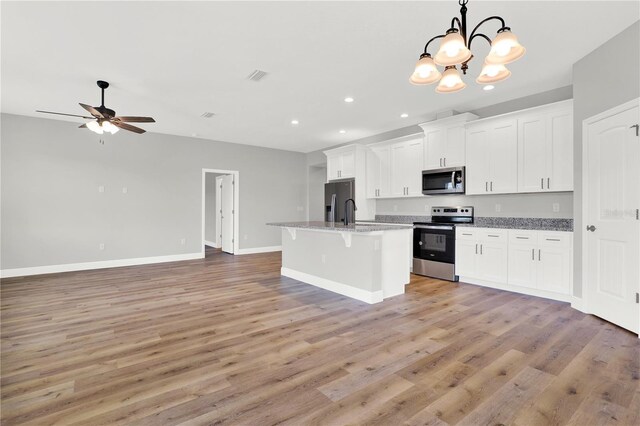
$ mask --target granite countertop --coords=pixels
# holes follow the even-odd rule
[[[458,224],[457,227],[471,227],[494,228],[510,229],[533,230],[552,231],[573,232],[573,219],[541,218],[524,218],[502,217],[476,217],[473,224]]]
[[[413,224],[408,224],[405,226],[392,225],[376,224],[362,224],[358,223],[345,226],[343,223],[335,223],[315,221],[310,222],[294,222],[272,223],[267,223],[268,226],[274,226],[288,228],[319,230],[339,232],[359,232],[364,233],[369,232],[384,231],[403,230],[412,229]]]

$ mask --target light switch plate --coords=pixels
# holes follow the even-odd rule
[[[105,191],[105,187],[101,185],[98,188],[98,192],[100,193],[104,193]]]
[[[127,187],[123,187],[122,189],[122,193],[125,194],[129,193],[128,192],[128,188]]]

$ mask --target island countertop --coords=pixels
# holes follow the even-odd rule
[[[316,221],[307,221],[305,222],[293,222],[271,223],[267,223],[268,226],[274,226],[284,228],[291,228],[317,230],[340,232],[355,232],[362,233],[382,231],[406,230],[414,228],[412,224],[402,225],[391,225],[368,223],[364,224],[358,223],[354,224],[350,224],[346,226],[342,223],[336,223]]]

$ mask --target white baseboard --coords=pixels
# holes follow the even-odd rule
[[[459,281],[463,283],[478,285],[516,293],[529,295],[564,302],[573,302],[573,296],[569,295],[522,287],[511,285],[491,282],[468,277],[460,276]]]
[[[383,294],[382,290],[372,292],[360,289],[344,284],[284,267],[281,267],[281,275],[327,290],[371,304],[377,303],[383,301]]]
[[[573,308],[584,313],[591,313],[586,310],[586,308],[584,304],[584,299],[577,297],[573,296],[571,302],[572,309]]]
[[[160,263],[188,260],[199,259],[204,258],[203,253],[191,253],[172,255],[135,258],[101,261],[67,264],[20,268],[0,270],[0,277],[3,278],[47,274],[109,268],[117,267],[142,265]]]
[[[260,253],[273,252],[282,251],[282,246],[269,246],[265,247],[247,248],[238,249],[234,254],[238,255],[255,254]]]
[[[217,244],[214,242],[209,241],[205,240],[204,243],[206,246],[214,248],[219,248]]]

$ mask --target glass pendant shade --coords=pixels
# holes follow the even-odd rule
[[[442,76],[442,78],[436,89],[436,92],[441,93],[451,93],[459,91],[465,88],[466,84],[462,80],[455,66],[448,66]]]
[[[471,57],[472,55],[470,51],[466,46],[463,37],[455,30],[449,30],[441,43],[440,48],[434,59],[435,63],[442,66],[449,66],[463,63]]]
[[[512,74],[504,65],[500,64],[490,64],[485,61],[484,65],[481,72],[479,76],[475,81],[480,84],[484,84],[495,83],[506,79]]]
[[[417,85],[426,85],[434,83],[440,79],[441,75],[436,66],[433,60],[429,54],[423,54],[417,63],[413,74],[411,75],[410,80],[411,83]]]
[[[525,53],[526,49],[521,45],[519,43],[516,36],[508,29],[499,32],[492,42],[490,52],[485,61],[490,64],[505,64],[513,62],[522,57]]]
[[[103,121],[102,124],[102,128],[103,130],[112,134],[115,134],[119,129],[119,128],[108,121]]]
[[[91,121],[87,123],[87,128],[88,128],[92,131],[98,134],[103,134],[104,132],[103,128],[100,125],[97,121]]]

